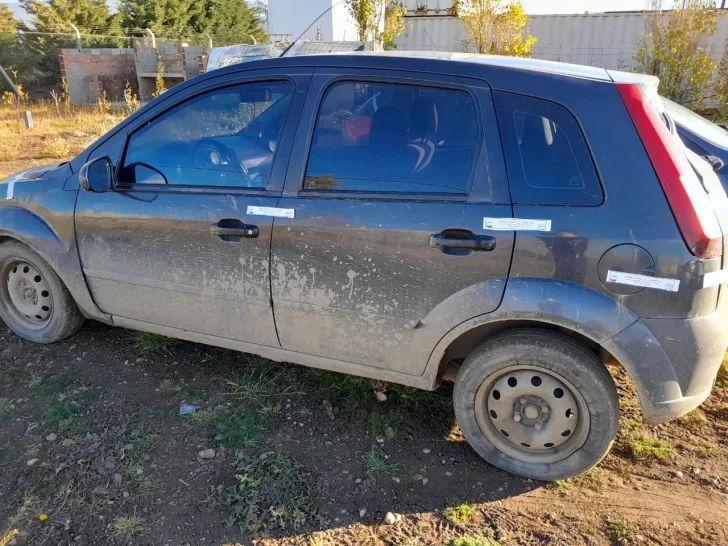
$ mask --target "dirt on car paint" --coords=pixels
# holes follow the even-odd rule
[[[650,428],[639,425],[637,399],[623,371],[613,370],[622,399],[623,426],[612,453],[595,470],[575,479],[549,484],[518,478],[487,465],[466,445],[455,423],[447,385],[432,393],[289,365],[278,365],[253,356],[88,323],[76,337],[49,347],[24,342],[0,325],[0,540],[18,532],[11,544],[62,545],[128,544],[217,545],[229,544],[288,545],[596,545],[640,543],[667,546],[728,545],[728,382],[720,383],[701,410],[675,423]],[[195,415],[179,416],[182,403],[201,407]]]

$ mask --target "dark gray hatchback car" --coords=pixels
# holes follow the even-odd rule
[[[346,55],[275,59],[224,68],[173,88],[116,127],[69,163],[26,171],[0,183],[0,316],[15,333],[34,342],[50,343],[74,334],[86,317],[116,325],[254,353],[270,358],[434,390],[443,378],[455,379],[454,405],[459,425],[473,448],[493,465],[520,475],[546,480],[573,476],[595,465],[608,452],[618,429],[618,395],[605,363],[621,364],[635,383],[647,423],[660,423],[690,412],[708,396],[728,343],[725,253],[725,196],[708,191],[716,176],[681,145],[656,93],[655,78],[532,60],[446,54]]]

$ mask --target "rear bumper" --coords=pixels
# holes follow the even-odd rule
[[[644,421],[650,424],[657,424],[682,416],[697,407],[709,396],[721,363],[728,348],[728,316],[719,310],[708,315],[689,319],[640,319],[602,345],[621,363],[630,375],[638,390]]]

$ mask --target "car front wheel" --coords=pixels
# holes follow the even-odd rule
[[[38,255],[22,243],[13,241],[0,244],[0,317],[13,332],[27,340],[39,343],[52,343],[66,338],[75,333],[83,324],[84,318],[64,284],[48,264]]]
[[[496,335],[479,346],[464,362],[457,376],[454,395],[455,412],[460,426],[468,442],[482,457],[494,466],[520,476],[546,481],[568,478],[580,474],[597,464],[609,451],[617,433],[619,414],[618,396],[611,375],[591,351],[562,334],[546,330],[511,330]]]

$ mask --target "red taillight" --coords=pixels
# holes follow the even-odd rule
[[[713,258],[721,256],[723,248],[722,232],[709,199],[680,146],[638,85],[630,83],[615,84],[641,139],[661,184],[686,245],[694,255],[703,258]]]

